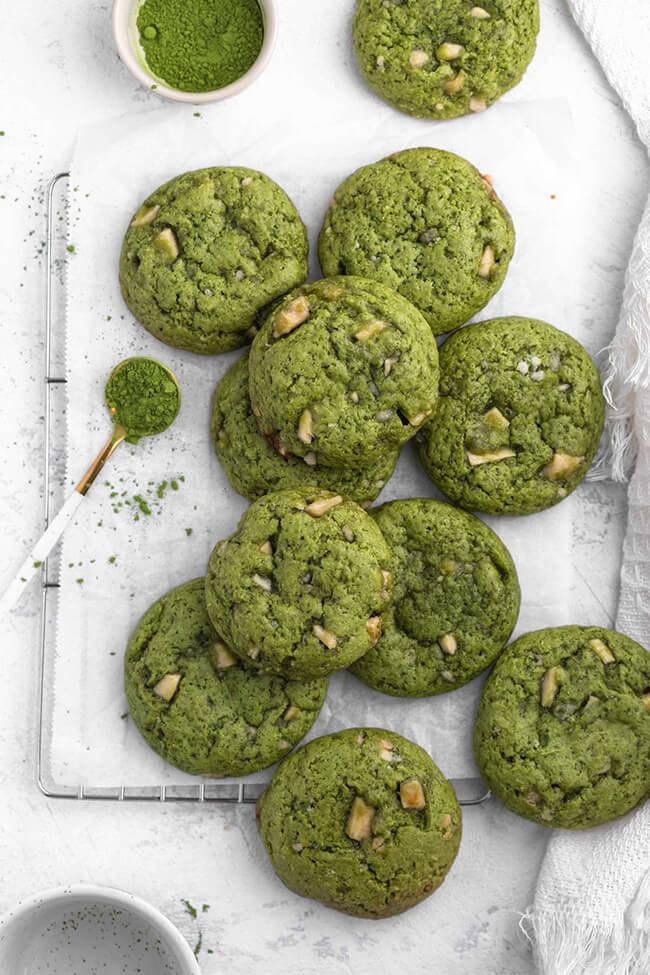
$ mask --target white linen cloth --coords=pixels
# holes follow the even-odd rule
[[[538,969],[544,975],[646,975],[650,970],[650,802],[615,824],[580,833],[559,832],[551,837],[539,877],[533,909],[526,921],[533,931]],[[629,489],[629,515],[623,555],[617,628],[650,649],[650,199],[634,241],[618,328],[610,348],[605,383],[608,405],[605,446],[595,476],[625,479],[636,462]],[[647,0],[568,0],[573,16],[584,33],[609,80],[636,124],[641,141],[650,149],[650,5]]]

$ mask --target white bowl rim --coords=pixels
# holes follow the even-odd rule
[[[65,903],[69,899],[76,897],[131,909],[143,916],[174,947],[187,967],[184,975],[201,975],[197,960],[188,943],[173,923],[159,910],[132,893],[110,886],[87,884],[72,884],[49,889],[20,900],[0,917],[0,945],[3,939],[3,930],[16,920],[25,917],[47,904]]]
[[[262,46],[256,60],[246,73],[229,85],[212,91],[195,93],[183,91],[169,87],[147,71],[135,53],[129,31],[131,12],[142,0],[113,0],[112,24],[114,41],[120,58],[132,75],[146,88],[154,94],[167,99],[192,104],[204,104],[227,99],[241,92],[256,80],[267,67],[274,49],[278,30],[278,20],[276,0],[257,0],[264,16],[264,36]]]

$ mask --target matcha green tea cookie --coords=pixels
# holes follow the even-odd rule
[[[376,646],[350,668],[369,687],[395,696],[418,697],[445,692],[465,684],[490,665],[505,646],[517,620],[521,595],[513,559],[499,538],[478,517],[427,498],[389,502],[372,513],[387,542],[393,562],[394,585],[393,602],[386,615],[383,632]]]
[[[474,730],[474,753],[483,778],[495,795],[516,814],[548,826],[571,829],[592,827],[621,816],[650,796],[650,655],[643,647],[620,633],[596,627],[566,626],[529,633],[516,640],[502,655],[485,685]]]
[[[369,87],[385,100],[401,111],[416,117],[447,119],[483,111],[507,91],[520,82],[535,52],[539,23],[538,0],[491,0],[481,7],[464,0],[358,0],[353,30],[355,50],[360,69]]]
[[[243,353],[219,382],[212,402],[211,437],[215,451],[232,487],[241,494],[253,500],[272,490],[316,484],[326,489],[336,491],[353,500],[365,504],[374,500],[392,474],[399,455],[399,451],[387,451],[372,466],[335,469],[312,463],[312,457],[299,458],[280,454],[260,432],[250,403],[248,353]]]
[[[409,149],[357,170],[339,186],[326,215],[319,239],[319,258],[324,273],[361,275],[394,288],[421,311],[436,336],[460,326],[486,305],[502,285],[514,250],[515,236],[511,218],[494,191],[490,177],[481,175],[466,159],[445,151],[429,148]]]
[[[251,340],[256,316],[260,309],[306,279],[308,247],[305,229],[296,210],[286,193],[263,173],[240,167],[215,167],[182,174],[154,191],[133,216],[122,245],[119,273],[123,297],[131,312],[154,336],[171,346],[203,354],[221,353],[238,347]]]
[[[575,339],[544,322],[517,317],[496,319],[466,327],[449,338],[441,348],[441,392],[436,414],[417,439],[421,462],[432,480],[456,505],[488,513],[522,515],[548,508],[565,498],[583,480],[596,451],[603,428],[604,402],[598,374],[588,354]]]
[[[375,465],[387,454],[393,455],[432,414],[437,400],[438,360],[437,347],[425,320],[407,300],[381,283],[355,277],[339,277],[303,286],[272,310],[258,333],[250,351],[250,399],[262,433],[271,439],[276,449],[324,466],[346,467]]]
[[[316,739],[282,762],[258,804],[259,830],[275,872],[290,889],[303,896],[316,899],[328,906],[355,916],[378,919],[401,913],[427,897],[441,885],[457,854],[461,837],[461,812],[452,787],[422,748],[397,734],[376,728],[352,729]]]
[[[192,774],[216,776],[245,775],[273,764],[303,738],[319,714],[327,689],[326,679],[301,683],[261,673],[238,661],[216,634],[206,613],[203,578],[178,586],[153,604],[137,625],[129,643],[125,661],[125,686],[131,717],[147,743],[170,763]]]
[[[211,621],[233,651],[261,670],[300,679],[322,677],[350,665],[377,642],[392,589],[391,562],[385,540],[372,518],[353,502],[317,488],[283,490],[262,497],[245,512],[234,535],[217,545],[211,556],[206,581],[206,602]]]

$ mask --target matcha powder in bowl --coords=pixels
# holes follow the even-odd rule
[[[136,357],[123,361],[110,375],[105,388],[105,399],[116,426],[121,426],[126,430],[126,442],[137,443],[141,437],[154,435],[163,432],[172,424],[179,412],[181,400],[179,388],[174,376],[168,368],[151,358]]]
[[[258,0],[144,0],[137,11],[136,26],[141,54],[150,73],[170,88],[183,92],[202,93],[223,89],[242,78],[257,61],[263,46],[265,31],[264,17]]]

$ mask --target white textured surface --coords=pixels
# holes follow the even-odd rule
[[[120,885],[154,902],[181,924],[193,944],[202,929],[201,963],[206,975],[214,975],[226,965],[234,975],[250,972],[255,962],[268,973],[364,973],[386,964],[392,969],[436,966],[447,974],[482,971],[489,975],[527,975],[533,964],[516,922],[530,899],[547,833],[510,815],[496,804],[466,812],[464,844],[450,879],[433,899],[399,920],[375,924],[345,918],[294,897],[277,883],[259,848],[250,809],[57,803],[43,799],[32,783],[38,598],[35,587],[4,628],[3,679],[0,689],[0,737],[4,759],[0,772],[0,854],[4,867],[0,890],[0,908],[41,887],[82,880]],[[586,328],[592,353],[606,343],[613,330],[631,241],[647,191],[647,163],[631,127],[560,0],[546,0],[538,55],[523,84],[475,122],[466,154],[492,173],[508,199],[502,159],[528,173],[530,229],[519,236],[519,252],[511,270],[528,283],[526,308],[499,308],[547,317],[568,330]],[[5,96],[0,122],[5,177],[0,203],[6,245],[0,252],[4,361],[8,376],[0,409],[0,427],[5,465],[0,476],[3,552],[0,582],[5,585],[40,530],[39,465],[42,430],[40,243],[43,239],[43,181],[69,163],[73,135],[80,124],[154,106],[149,95],[135,86],[112,54],[107,3],[60,0],[56,5],[27,0],[5,11],[6,77],[13,79],[11,105]],[[311,92],[315,113],[326,102],[345,112],[350,102],[365,106],[369,126],[388,126],[398,117],[364,90],[354,70],[347,33],[352,2],[343,0],[325,6],[282,0],[280,43],[268,73],[236,102],[254,133],[258,97],[291,104],[298,84]],[[572,600],[576,622],[611,623],[615,604],[623,495],[620,489],[594,484],[579,491]],[[560,220],[540,161],[548,151],[574,174]],[[422,142],[447,147],[460,123],[422,124]],[[559,237],[570,238],[575,259],[550,275],[547,259]],[[489,130],[502,135],[500,150],[483,158],[481,147]],[[331,134],[333,180],[344,173],[334,125]],[[519,142],[517,124],[521,119],[540,147]],[[422,932],[434,929],[435,956],[423,946]],[[187,898],[200,909],[196,921],[185,912],[180,898]],[[200,110],[214,122],[220,107]]]

